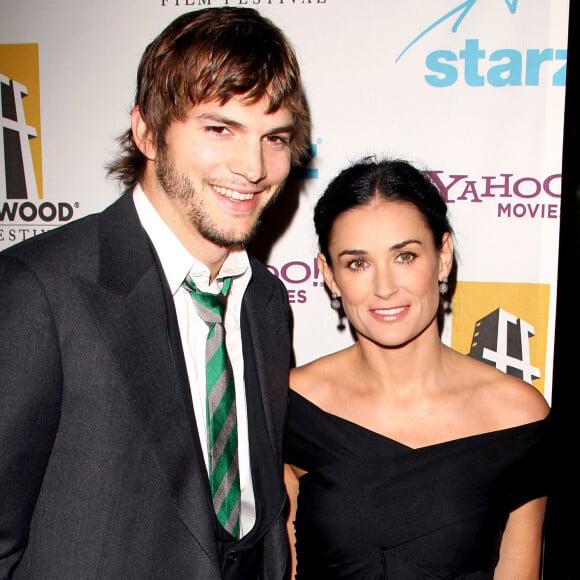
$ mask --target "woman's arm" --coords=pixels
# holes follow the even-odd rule
[[[546,496],[528,502],[512,512],[509,517],[503,536],[500,548],[500,557],[493,580],[538,580],[541,576],[540,572],[543,541],[543,526],[546,507]]]
[[[299,485],[298,478],[291,465],[285,464],[284,469],[284,478],[289,500],[290,508],[287,521],[287,526],[291,555],[291,580],[295,579],[297,561],[295,545],[296,540],[294,523],[296,515]]]

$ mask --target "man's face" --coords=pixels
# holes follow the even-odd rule
[[[293,128],[292,114],[284,108],[270,114],[266,113],[268,102],[266,98],[252,104],[246,104],[237,96],[223,105],[213,102],[200,104],[193,107],[184,121],[172,122],[165,137],[166,148],[157,152],[155,167],[158,194],[163,192],[172,207],[171,216],[180,215],[180,228],[188,229],[187,236],[200,237],[219,246],[230,246],[247,243],[252,237],[262,212],[274,200],[290,171],[290,144]]]

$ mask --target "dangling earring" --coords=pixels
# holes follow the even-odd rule
[[[337,330],[343,331],[346,327],[344,323],[343,318],[342,306],[341,297],[337,294],[333,292],[331,295],[330,307],[338,314],[338,319]]]
[[[341,307],[341,302],[340,297],[339,295],[335,293],[331,293],[331,299],[330,304],[332,309],[336,311],[339,311]]]
[[[448,284],[448,279],[447,277],[443,277],[439,282],[439,292],[441,296],[443,296],[447,293],[449,289]]]

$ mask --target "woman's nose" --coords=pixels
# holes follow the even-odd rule
[[[387,267],[381,267],[376,269],[375,275],[373,280],[374,286],[373,291],[376,296],[387,299],[398,291],[398,287],[395,274]]]

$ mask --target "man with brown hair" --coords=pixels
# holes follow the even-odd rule
[[[285,531],[286,497],[282,479],[281,445],[291,353],[288,303],[284,285],[246,251],[264,209],[276,199],[293,165],[303,159],[309,144],[309,123],[296,56],[283,32],[253,9],[225,7],[191,11],[177,18],[147,47],[138,69],[136,99],[131,115],[131,128],[121,138],[122,153],[107,168],[128,190],[102,213],[88,216],[1,252],[0,256],[0,579],[63,579],[160,580],[282,579],[288,576],[288,549]],[[216,303],[225,318],[207,322],[198,302]],[[220,334],[220,369],[215,371],[215,359],[206,359],[206,346]]]

